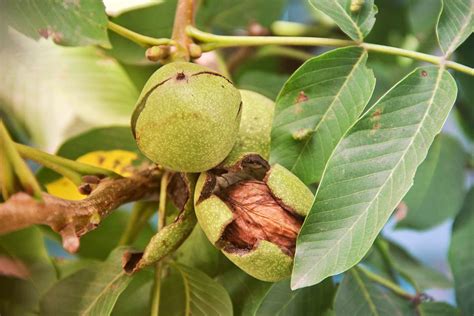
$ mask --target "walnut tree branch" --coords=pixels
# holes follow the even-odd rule
[[[152,167],[138,170],[129,177],[112,179],[108,178],[102,179],[92,191],[88,197],[82,200],[74,201],[62,199],[43,192],[43,202],[37,201],[29,195],[22,192],[14,194],[10,199],[0,205],[0,235],[37,224],[48,225],[55,231],[61,234],[63,241],[63,247],[70,252],[76,252],[79,247],[79,237],[96,228],[103,219],[118,207],[126,203],[148,198],[156,198],[159,191],[161,172],[157,167]]]

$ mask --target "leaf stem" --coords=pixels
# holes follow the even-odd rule
[[[169,181],[169,173],[165,171],[161,179],[160,192],[159,198],[158,219],[158,232],[166,226],[166,209],[167,189]],[[152,293],[151,312],[151,316],[158,316],[159,312],[161,285],[161,281],[163,269],[163,260],[161,260],[156,263],[155,268],[155,279],[153,288]]]
[[[390,290],[396,294],[404,298],[412,300],[416,297],[414,296],[409,293],[396,284],[389,280],[378,275],[359,265],[355,267],[357,268],[356,269],[365,274],[367,278],[381,285]]]
[[[174,41],[170,39],[166,38],[155,38],[143,35],[130,30],[113,22],[109,21],[107,25],[108,29],[130,40],[143,47],[147,47],[163,45],[173,45]]]
[[[19,143],[15,143],[15,146],[19,153],[23,158],[32,160],[60,174],[74,182],[77,185],[82,184],[82,175],[104,175],[113,178],[118,178],[122,176],[110,170],[82,163],[61,157],[47,153],[42,151]]]
[[[6,181],[2,190],[2,194],[4,195],[4,199],[8,199],[10,195],[12,195],[18,190],[23,190],[34,197],[38,200],[42,201],[42,192],[40,186],[32,172],[27,165],[22,159],[3,122],[0,119],[0,150],[2,150],[2,159],[3,166],[0,166],[0,172],[2,172],[2,181]],[[15,184],[17,179],[22,188],[17,188]]]
[[[328,46],[335,47],[358,46],[363,48],[369,51],[392,55],[401,56],[430,63],[437,65],[444,66],[474,76],[474,69],[464,65],[451,61],[444,59],[446,58],[409,50],[389,46],[352,41],[351,40],[326,38],[320,37],[302,37],[268,36],[233,36],[217,35],[210,33],[204,32],[192,26],[188,26],[187,30],[188,35],[202,42],[201,47],[203,51],[208,51],[220,48],[240,46],[286,45],[309,46]]]

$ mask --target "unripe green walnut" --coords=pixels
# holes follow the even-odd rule
[[[170,170],[182,172],[201,172],[212,168],[223,161],[231,150],[235,142],[240,122],[241,112],[241,98],[239,92],[228,79],[213,70],[197,64],[182,62],[175,62],[163,66],[152,75],[143,89],[132,117],[132,130],[140,150],[150,159],[156,163]]]
[[[239,131],[236,142],[232,150],[223,163],[222,167],[230,167],[249,154],[258,154],[268,161],[270,151],[271,131],[275,105],[273,101],[262,95],[252,91],[240,89],[240,93],[242,98],[242,116],[240,124]]]
[[[310,190],[292,173],[280,165],[275,165],[270,168],[265,160],[256,155],[252,155],[239,162],[238,168],[233,168],[226,173],[212,170],[201,174],[196,185],[195,196],[195,211],[200,225],[210,241],[226,255],[235,264],[247,273],[258,279],[265,281],[275,282],[290,276],[293,262],[297,237],[304,219],[311,207],[313,196]]]

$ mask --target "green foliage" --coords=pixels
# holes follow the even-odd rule
[[[96,44],[106,46],[110,46],[107,35],[107,19],[102,2],[93,0],[71,1],[64,1],[56,0],[50,1],[46,4],[40,0],[7,0],[0,3],[0,9],[9,24],[24,34],[32,38],[37,39],[41,37],[47,38],[51,37],[56,44],[68,46],[84,46]]]
[[[210,243],[199,224],[176,251],[162,260],[159,315],[342,315],[383,315],[436,316],[469,315],[474,313],[473,261],[474,193],[472,186],[474,123],[474,77],[471,70],[448,72],[453,62],[474,67],[474,0],[414,0],[392,1],[366,0],[201,0],[194,19],[199,29],[217,34],[244,35],[257,31],[306,36],[312,34],[348,42],[338,49],[267,46],[255,48],[235,47],[205,54],[196,62],[217,67],[240,89],[255,91],[275,101],[276,109],[271,136],[270,163],[279,163],[294,172],[316,195],[297,241],[292,278],[273,283],[256,280],[237,267]],[[130,117],[141,90],[152,73],[163,65],[146,59],[147,43],[141,46],[107,28],[108,20],[142,35],[158,38],[171,38],[178,0],[143,1],[139,5],[123,2],[117,11],[112,1],[76,0],[0,0],[0,117],[15,141],[41,148],[73,160],[96,151],[126,151],[137,158],[130,167],[145,169],[150,162],[140,152],[130,130]],[[158,277],[150,267],[128,276],[122,268],[125,251],[143,251],[157,232],[150,217],[157,203],[156,193],[145,212],[136,211],[143,225],[134,225],[126,206],[110,213],[96,229],[82,236],[78,253],[63,258],[57,232],[34,226],[3,235],[10,222],[0,220],[0,315],[149,315]],[[380,234],[393,212],[397,227],[412,231],[428,230],[441,223],[454,219],[448,257],[451,271],[441,272],[424,264],[424,258]],[[402,50],[377,53],[357,46],[361,41],[446,57],[447,64],[427,66],[414,59],[397,56]],[[456,305],[422,299],[425,290],[455,289]],[[43,187],[61,177],[52,171],[28,162]],[[120,247],[126,229],[141,231],[128,239],[131,248]],[[0,184],[4,186],[10,169],[0,160]],[[179,212],[167,201],[168,228]],[[452,120],[439,136],[450,111]],[[273,27],[279,18],[292,21]],[[258,45],[261,38],[245,37]],[[159,239],[158,246],[167,247],[166,240]],[[177,198],[170,189],[167,198]],[[186,214],[195,215],[190,207]]]
[[[351,8],[353,0],[337,0],[333,1],[329,0],[309,0],[312,6],[332,18],[334,21],[341,29],[345,33],[354,40],[363,40],[371,30],[375,22],[375,16],[378,12],[373,0],[356,1],[362,3],[356,7],[356,10]]]
[[[461,208],[465,192],[465,166],[467,162],[467,156],[461,144],[456,140],[449,136],[441,134],[436,138],[431,147],[425,160],[419,167],[414,179],[414,184],[402,201],[407,205],[400,208],[400,215],[401,221],[398,222],[397,227],[424,230],[439,224],[448,218],[452,218]]]
[[[272,147],[271,158],[273,162],[280,163],[298,176],[304,182],[308,184],[319,182],[325,166],[338,142],[355,122],[362,112],[370,98],[374,88],[375,82],[372,71],[366,68],[367,53],[360,48],[350,47],[335,50],[309,60],[298,69],[285,84],[277,98],[276,113],[272,134]],[[308,130],[307,135],[299,139],[294,135],[302,130]]]
[[[306,218],[298,239],[292,283],[293,289],[318,283],[328,276],[345,271],[362,259],[396,206],[411,186],[416,169],[426,156],[434,137],[441,129],[454,102],[457,89],[454,81],[448,72],[434,67],[423,67],[415,70],[393,88],[368,111],[362,117],[338,145],[326,168],[311,211]]]
[[[473,233],[474,229],[474,189],[471,189],[465,200],[463,209],[456,218],[453,228],[452,238],[449,253],[449,260],[454,277],[457,301],[463,314],[469,315],[474,312],[474,301],[472,295],[474,289],[474,285],[472,281],[472,277],[474,273],[474,254],[471,250],[473,249],[474,245]]]
[[[336,315],[372,316],[379,315],[393,315],[397,314],[410,315],[411,302],[408,300],[388,291],[376,283],[367,278],[362,272],[356,269],[351,269],[345,275],[343,280],[340,285],[335,298],[335,309]]]
[[[445,54],[447,56],[451,55],[459,45],[463,43],[474,30],[474,4],[472,0],[443,0],[442,11],[437,24],[437,34],[439,43],[442,50]]]
[[[120,265],[117,265],[124,252],[123,249],[116,249],[105,262],[81,270],[63,279],[57,283],[42,297],[40,315],[61,315],[65,314],[80,315],[109,315],[118,297],[125,289],[132,279],[131,277],[125,274]]]

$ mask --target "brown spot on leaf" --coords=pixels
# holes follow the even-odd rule
[[[379,108],[377,108],[372,115],[372,119],[377,120],[379,120],[382,113],[382,110]]]
[[[421,76],[423,77],[427,77],[428,75],[428,73],[424,70],[421,71]]]
[[[299,103],[304,102],[308,100],[308,98],[304,91],[300,91],[297,97],[296,102],[297,103]]]

